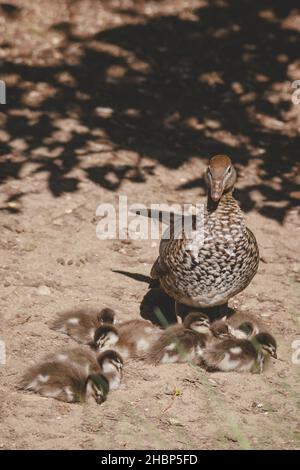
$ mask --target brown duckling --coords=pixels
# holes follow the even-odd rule
[[[192,362],[201,356],[202,352],[206,345],[211,335],[210,330],[210,324],[207,315],[200,312],[193,312],[186,316],[183,324],[170,326],[170,327],[163,331],[159,338],[153,343],[149,352],[144,358],[148,362],[158,364],[188,362]]]
[[[87,375],[101,372],[105,375],[109,382],[110,390],[116,390],[120,385],[123,374],[123,360],[119,353],[113,350],[106,350],[98,355],[90,349],[85,347],[80,347],[55,353],[54,355],[48,356],[47,360],[71,365],[83,369]]]
[[[70,311],[60,314],[58,318],[50,325],[50,328],[68,335],[79,343],[88,344],[93,340],[96,329],[103,324],[113,324],[115,320],[115,312],[109,308],[105,308],[100,311],[95,309],[82,309]]]
[[[253,315],[238,312],[228,317],[223,317],[222,319],[214,321],[211,326],[211,330],[214,336],[218,337],[229,338],[231,337],[241,339],[249,339],[253,337],[259,333],[268,332],[266,328],[260,320],[259,320]]]
[[[237,312],[231,315],[226,318],[226,322],[229,326],[232,335],[236,337],[241,339],[245,339],[250,337],[254,337],[257,333],[268,333],[267,329],[264,325],[261,320],[260,320],[255,316],[249,313]]]
[[[221,340],[216,340],[212,342],[203,350],[199,364],[208,371],[220,371],[227,372],[231,371],[244,372],[262,372],[265,363],[269,356],[277,358],[276,352],[277,348],[276,341],[273,336],[268,333],[259,333],[250,340],[233,338]]]
[[[45,397],[56,398],[54,399],[71,403],[88,401],[91,397],[95,399],[96,403],[101,404],[106,400],[109,389],[109,383],[106,377],[101,372],[87,375],[84,371],[82,367],[78,367],[69,363],[53,362],[45,362],[30,368],[25,373],[19,387],[24,390],[36,392]]]
[[[149,349],[154,341],[161,334],[161,330],[150,322],[146,320],[132,320],[115,325],[103,325],[96,330],[93,344],[96,349],[99,350],[110,348],[116,349],[121,354],[124,359],[131,357],[137,357],[146,353]]]

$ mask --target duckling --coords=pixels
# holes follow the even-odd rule
[[[210,336],[210,324],[207,315],[197,312],[193,312],[186,316],[183,324],[173,325],[163,331],[161,335],[158,339],[152,346],[149,352],[144,359],[148,362],[156,364],[187,362],[192,362],[201,355],[203,350],[206,346],[208,340]]]
[[[87,401],[92,397],[95,399],[96,403],[101,404],[106,400],[109,389],[109,383],[106,377],[101,372],[87,375],[82,368],[74,365],[57,362],[44,362],[27,370],[24,375],[19,386],[20,389],[36,392],[45,397],[54,398],[58,400],[70,403],[83,402]]]
[[[160,244],[159,255],[151,270],[151,277],[160,281],[161,288],[178,303],[193,307],[202,308],[226,305],[229,299],[245,289],[257,272],[259,260],[259,253],[257,243],[254,235],[246,226],[243,214],[232,194],[236,180],[236,171],[229,157],[224,155],[216,155],[210,161],[206,173],[208,188],[207,206],[204,212],[204,225],[197,229],[197,216],[192,216],[192,230],[185,231],[180,228],[182,232],[179,238],[176,229],[171,230],[169,238],[164,236]],[[204,240],[201,234],[204,226]]]
[[[146,320],[141,320],[137,319],[121,323],[116,326],[110,325],[103,325],[97,329],[95,333],[93,346],[98,350],[101,350],[110,348],[115,349],[121,354],[124,359],[131,357],[137,357],[147,352],[157,337],[161,334],[161,330],[150,322]]]
[[[275,338],[268,333],[260,333],[254,336],[252,340],[231,338],[219,341],[217,340],[209,344],[207,348],[202,352],[199,365],[209,371],[219,371],[228,372],[230,371],[260,373],[263,371],[264,364],[270,356],[277,358],[276,351],[277,347]]]
[[[90,349],[85,347],[76,348],[64,351],[58,352],[53,355],[47,356],[46,361],[57,362],[73,366],[78,368],[82,368],[86,375],[92,374],[103,373],[109,381],[109,386],[110,390],[116,390],[120,385],[123,374],[123,359],[116,351],[110,350],[106,350],[98,355]]]
[[[61,314],[59,316],[50,326],[50,328],[68,335],[79,343],[88,344],[93,340],[96,329],[103,324],[113,324],[115,320],[115,312],[109,308],[105,308],[100,311],[95,309],[81,309],[73,311],[69,311]]]
[[[226,322],[229,326],[232,335],[236,337],[241,339],[245,339],[249,337],[253,337],[259,333],[267,332],[267,329],[262,322],[258,318],[253,315],[249,313],[237,312],[231,315],[226,318]]]
[[[249,339],[253,337],[258,333],[267,332],[266,328],[261,321],[260,321],[253,315],[238,312],[228,317],[224,317],[220,320],[214,321],[211,326],[211,331],[213,335],[217,337],[228,338]]]

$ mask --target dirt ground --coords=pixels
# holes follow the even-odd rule
[[[0,449],[300,449],[300,365],[292,363],[293,341],[300,339],[299,324],[300,284],[300,181],[299,148],[300,106],[291,105],[291,81],[299,78],[300,14],[289,1],[274,9],[271,2],[263,1],[247,10],[250,2],[200,1],[70,1],[20,0],[1,3],[0,30],[0,77],[7,85],[7,105],[0,105],[1,130],[0,193],[1,254],[0,271],[1,306],[0,339],[6,343],[7,362],[0,367]],[[16,384],[24,369],[48,353],[74,344],[71,339],[49,329],[48,325],[58,312],[78,306],[114,307],[122,321],[140,317],[140,304],[148,288],[145,280],[158,253],[158,241],[100,241],[96,236],[96,207],[103,202],[116,204],[118,195],[127,195],[130,203],[195,203],[205,201],[203,173],[208,157],[220,151],[231,155],[239,173],[236,196],[245,212],[247,223],[257,238],[261,254],[259,270],[249,287],[229,303],[240,311],[250,311],[269,325],[278,342],[278,359],[261,375],[204,372],[187,365],[146,366],[134,361],[126,363],[124,380],[120,389],[110,394],[105,405],[72,405],[16,391]]]

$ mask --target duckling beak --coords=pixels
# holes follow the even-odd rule
[[[211,190],[211,197],[214,202],[218,202],[220,199],[222,195],[223,191],[223,185],[222,180],[214,180],[212,181]]]
[[[103,397],[99,396],[100,397],[97,396],[95,400],[96,400],[96,403],[100,405],[105,401]]]
[[[272,355],[273,358],[277,359],[277,353],[275,350]]]

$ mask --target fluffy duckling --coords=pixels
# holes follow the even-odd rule
[[[54,362],[45,362],[31,368],[25,373],[19,386],[21,389],[38,393],[43,396],[52,398],[69,403],[84,402],[94,398],[97,404],[101,404],[106,400],[109,389],[109,383],[106,377],[101,372],[87,375],[82,368],[75,365],[52,361]]]
[[[268,333],[259,333],[250,340],[233,338],[221,340],[221,341],[216,340],[210,343],[202,353],[199,365],[210,371],[217,371],[230,372],[228,371],[262,373],[265,361],[270,357],[278,358],[276,353],[277,347],[276,342],[273,336]]]
[[[158,338],[161,333],[161,330],[150,322],[146,320],[133,320],[121,323],[116,326],[105,324],[96,330],[94,338],[94,346],[97,350],[101,350],[110,348],[115,349],[121,354],[124,359],[131,357],[138,357],[146,353],[150,348],[153,342]]]
[[[250,337],[253,337],[259,333],[267,333],[267,329],[259,319],[249,313],[237,312],[226,318],[226,322],[229,326],[231,334],[237,338],[242,339],[246,339]]]
[[[68,335],[79,343],[88,344],[93,340],[96,329],[103,324],[113,324],[115,319],[115,312],[111,309],[105,308],[100,311],[95,309],[81,309],[74,311],[70,311],[60,314],[58,318],[50,325],[50,328]]]
[[[110,390],[116,390],[120,385],[123,374],[123,360],[118,352],[111,350],[106,350],[97,356],[96,353],[88,348],[82,347],[76,348],[56,353],[48,357],[48,360],[65,364],[66,365],[70,364],[70,365],[78,368],[82,368],[86,375],[92,374],[103,373],[108,380]]]
[[[199,312],[193,312],[186,316],[183,324],[171,326],[162,332],[162,333],[158,339],[152,346],[149,352],[145,357],[146,361],[151,363],[158,364],[186,362],[191,362],[201,356],[203,350],[206,346],[208,340],[211,335],[210,330],[210,323],[207,315]]]
[[[252,338],[259,333],[267,333],[267,330],[263,323],[254,316],[250,314],[242,313],[239,312],[234,314],[229,317],[223,317],[222,319],[214,321],[211,326],[211,331],[214,336],[221,338],[227,338],[248,339]]]

